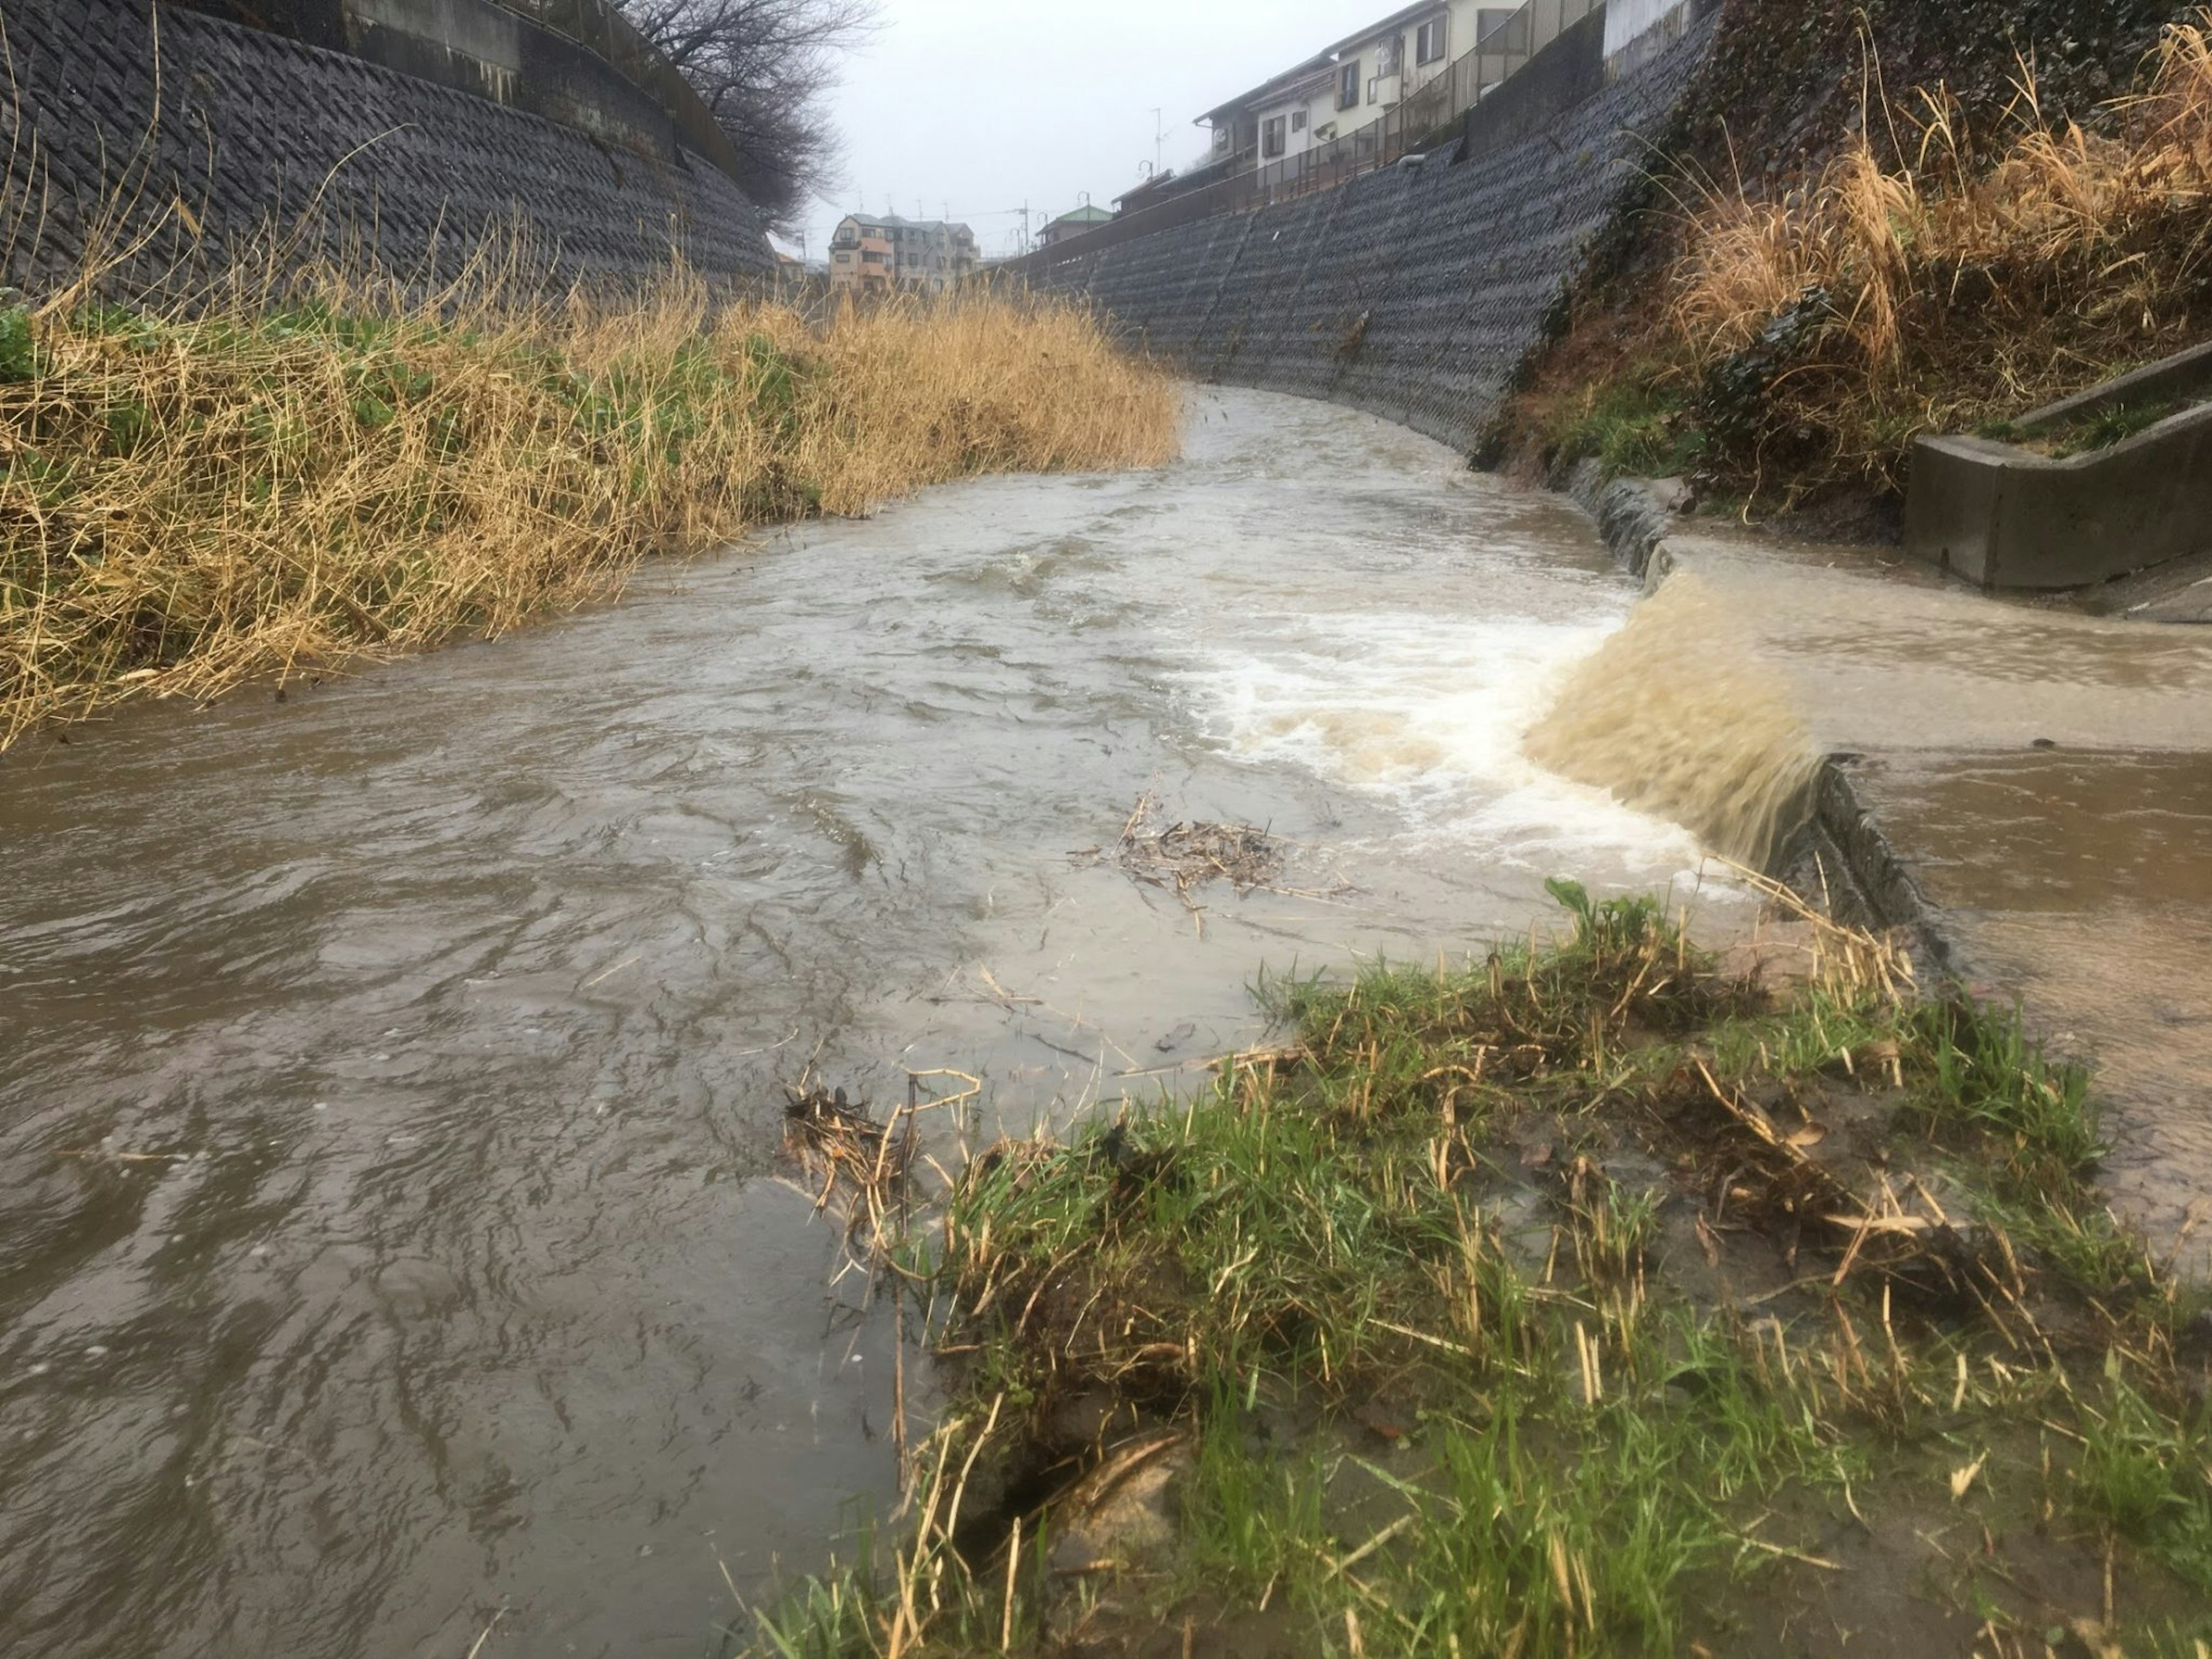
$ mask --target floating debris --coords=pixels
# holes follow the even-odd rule
[[[1115,846],[1114,860],[1132,877],[1158,885],[1171,887],[1188,903],[1190,890],[1217,879],[1229,880],[1239,894],[1274,884],[1285,864],[1285,847],[1265,830],[1251,825],[1200,821],[1159,822],[1163,814],[1157,793],[1148,791],[1138,800]]]
[[[914,1200],[912,1176],[920,1155],[917,1118],[921,1112],[942,1108],[956,1111],[981,1095],[981,1084],[968,1073],[940,1068],[908,1073],[908,1100],[883,1124],[870,1115],[866,1103],[851,1100],[843,1088],[830,1089],[812,1081],[811,1066],[796,1083],[786,1083],[786,1147],[816,1184],[813,1204],[817,1214],[842,1197],[849,1267],[874,1274],[895,1266],[888,1261],[887,1248],[910,1218]],[[963,1085],[947,1095],[928,1092],[949,1082]]]
[[[802,1084],[786,1085],[787,1145],[821,1183],[816,1208],[824,1207],[842,1186],[855,1195],[872,1198],[887,1189],[902,1186],[911,1154],[912,1125],[908,1118],[906,1133],[896,1137],[869,1115],[866,1103],[850,1102],[844,1088],[809,1087]]]

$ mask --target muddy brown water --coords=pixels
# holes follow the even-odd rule
[[[1259,393],[1194,395],[1186,459],[1156,474],[980,481],[649,577],[623,605],[273,699],[139,710],[0,760],[0,1645],[40,1654],[464,1655],[495,1620],[483,1653],[702,1655],[783,1568],[808,1571],[891,1492],[890,1332],[848,1279],[778,1157],[780,1084],[804,1069],[878,1103],[902,1097],[906,1069],[957,1066],[984,1080],[986,1133],[1174,1086],[1181,1066],[1257,1036],[1249,981],[1382,954],[1427,962],[1548,915],[1541,878],[1570,871],[1605,891],[1694,885],[1688,837],[1528,766],[1516,744],[1561,674],[1622,621],[1634,599],[1578,516],[1467,471],[1442,448],[1361,416]],[[1261,823],[1295,844],[1284,892],[1203,893],[1204,918],[1092,859],[1150,787],[1175,814]]]
[[[2138,623],[1990,600],[1856,549],[1801,548],[1701,530],[1670,538],[1683,569],[1726,605],[1784,678],[1820,747],[1858,754],[1850,769],[1856,790],[1933,908],[1959,970],[1988,995],[2021,1000],[2037,1033],[2094,1066],[2111,1152],[2101,1178],[2105,1196],[2192,1276],[2212,1279],[2212,629]]]

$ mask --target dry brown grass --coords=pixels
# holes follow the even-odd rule
[[[1738,181],[1699,188],[1689,245],[1675,270],[1674,325],[1680,336],[1709,356],[1743,349],[1776,313],[1813,289],[1826,289],[1838,307],[1837,332],[1872,370],[1897,363],[1903,343],[1899,322],[1939,278],[1971,271],[2019,274],[2098,256],[2116,256],[2096,269],[2109,282],[2094,303],[2105,312],[2124,311],[2160,263],[2130,245],[2195,216],[2212,192],[2212,18],[2168,30],[2145,93],[2118,101],[2125,118],[2118,137],[2095,137],[2072,122],[2055,129],[2043,120],[2031,64],[2021,63],[2011,143],[1985,167],[1948,94],[1941,88],[1919,91],[1917,115],[1906,120],[1875,100],[1867,118],[1905,124],[1917,160],[1911,168],[1886,168],[1861,125],[1859,139],[1808,185],[1774,199],[1754,199]],[[2206,228],[2200,223],[2174,252],[2191,270],[2203,253]]]
[[[2212,320],[2206,254],[2212,223],[2212,11],[2168,29],[2141,92],[2110,105],[2111,136],[2047,120],[2039,103],[2033,64],[2022,59],[2004,133],[1973,134],[1943,87],[1917,91],[1909,113],[1892,107],[1872,68],[1857,138],[1814,178],[1775,196],[1733,179],[1705,179],[1689,189],[1684,249],[1672,269],[1671,302],[1650,353],[1705,386],[1705,415],[1731,483],[1755,486],[1780,474],[1792,489],[1854,478],[1893,489],[1913,433],[1974,427],[2194,341]],[[1770,356],[1723,391],[1717,408],[1712,374],[1747,352]],[[1794,311],[1808,326],[1778,347],[1771,325]],[[1754,413],[1740,406],[1749,383],[1765,406]],[[1886,166],[1884,149],[1911,159]]]
[[[0,749],[42,723],[79,719],[133,695],[211,698],[246,682],[421,649],[459,635],[494,636],[549,612],[613,597],[641,557],[714,548],[764,520],[854,513],[924,485],[989,471],[1084,470],[1162,464],[1177,453],[1178,402],[1166,375],[1116,349],[1089,314],[1064,305],[993,293],[808,318],[771,302],[722,300],[680,269],[633,301],[523,301],[489,261],[460,288],[404,300],[393,283],[324,276],[243,281],[224,295],[133,313],[98,304],[88,282],[27,310],[0,310]]]

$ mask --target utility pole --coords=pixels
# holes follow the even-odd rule
[[[1163,165],[1164,137],[1164,108],[1156,107],[1152,112],[1155,116],[1156,132],[1153,176],[1157,177]]]

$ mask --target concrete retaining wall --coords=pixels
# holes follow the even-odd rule
[[[607,11],[604,0],[157,0],[161,3],[280,33],[546,117],[630,149],[672,161],[687,146],[737,179],[744,178],[741,159],[692,86],[626,21]]]
[[[2212,405],[2176,415],[2109,448],[2057,460],[1999,441],[1972,437],[1923,437],[1914,446],[1905,535],[1906,551],[1988,589],[2053,589],[2091,584],[2212,548]]]
[[[1088,294],[1126,328],[1203,377],[1346,403],[1469,450],[1481,442],[1522,362],[1542,340],[1597,236],[1641,182],[1650,143],[1666,125],[1711,45],[1710,17],[1644,70],[1607,87],[1601,77],[1602,19],[1593,14],[1590,27],[1569,32],[1480,106],[1483,151],[1454,162],[1460,147],[1257,213],[1206,221],[1070,258],[1036,275],[1036,286]]]
[[[521,228],[533,245],[533,274],[555,281],[630,282],[665,265],[673,250],[718,279],[765,276],[775,264],[756,210],[725,173],[678,143],[650,155],[474,94],[273,33],[140,0],[10,0],[1,16],[16,82],[13,103],[0,103],[0,137],[10,149],[3,260],[9,281],[34,288],[76,271],[89,246],[133,249],[114,286],[137,289],[198,278],[271,228],[292,234],[296,258],[368,257],[428,282],[451,278],[487,238]]]

